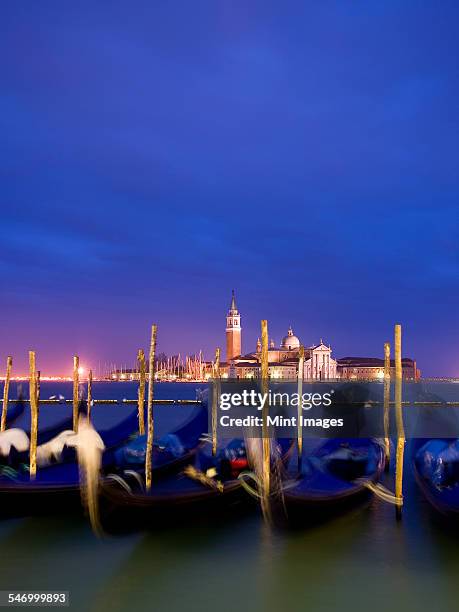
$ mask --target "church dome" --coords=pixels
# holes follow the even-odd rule
[[[300,346],[300,342],[297,336],[295,336],[291,327],[289,327],[288,334],[288,335],[283,338],[282,343],[282,348],[284,349],[291,350],[298,349]]]

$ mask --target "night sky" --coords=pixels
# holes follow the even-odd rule
[[[151,322],[159,323],[158,349],[169,354],[203,350],[208,358],[224,340],[225,316],[234,287],[242,316],[244,352],[254,349],[261,318],[267,318],[272,338],[278,343],[290,325],[306,345],[322,339],[333,346],[333,356],[380,356],[396,321],[404,326],[404,355],[416,358],[423,374],[459,376],[459,241],[458,105],[459,9],[458,1],[404,2],[333,1],[319,2],[216,1],[200,2],[33,2],[3,2],[0,9],[0,237],[0,371],[11,353],[15,358],[15,373],[27,372],[27,350],[35,347],[42,374],[70,373],[74,351],[88,367],[109,361],[132,365],[138,347],[147,347]]]

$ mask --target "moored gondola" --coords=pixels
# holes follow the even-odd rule
[[[25,402],[20,398],[9,406],[6,418],[6,424],[7,428],[9,427],[16,426],[16,422],[19,417],[24,413],[25,409]]]
[[[456,409],[447,404],[440,394],[432,392],[428,387],[420,389],[416,398],[418,402],[424,402],[417,416],[416,423],[415,437],[410,443],[413,472],[418,486],[429,503],[436,511],[453,518],[458,516],[459,510],[459,439],[451,437],[459,431],[459,418]],[[441,388],[435,390],[442,392]]]
[[[306,525],[308,521],[321,520],[343,511],[357,502],[367,494],[370,486],[378,481],[384,469],[384,453],[382,445],[376,440],[365,438],[359,439],[331,439],[319,442],[315,448],[303,456],[300,473],[294,466],[284,482],[282,506],[278,513],[278,521],[293,525]]]
[[[30,480],[27,464],[20,464],[3,466],[0,477],[0,514],[11,516],[39,513],[58,512],[64,509],[79,508],[80,490],[80,479],[79,468],[75,461],[75,452],[73,448],[66,448],[58,462],[38,469],[34,480]],[[163,472],[174,469],[190,460],[199,442],[202,431],[207,428],[207,410],[201,407],[195,410],[188,421],[166,437],[156,441],[153,448],[153,472]],[[127,442],[124,448],[119,447],[131,436],[138,425],[137,410],[131,410],[125,418],[108,428],[107,420],[97,416],[98,411],[93,409],[92,416],[95,425],[100,424],[99,434],[107,446],[102,458],[102,463],[105,469],[112,469],[115,464],[129,470],[139,459],[138,452],[129,453],[137,441],[138,436]],[[169,442],[171,437],[180,443],[181,450],[180,457],[175,446],[172,450]]]
[[[435,509],[445,515],[457,518],[459,514],[459,439],[437,438],[435,439],[417,439],[412,441],[413,470],[417,484],[428,501]]]
[[[41,404],[39,411],[39,426],[37,443],[40,445],[49,441],[58,435],[62,431],[72,429],[73,422],[72,417],[72,407],[65,404]],[[20,413],[14,421],[14,427],[22,430],[30,437],[31,418],[29,408],[25,409],[23,407]]]
[[[40,409],[40,425],[37,438],[38,445],[43,451],[40,455],[49,456],[49,462],[67,462],[75,460],[75,452],[72,447],[66,445],[66,439],[72,436],[73,417],[71,408],[65,406],[59,407],[44,404]],[[101,437],[106,449],[110,449],[127,441],[136,431],[138,424],[137,413],[135,409],[131,409],[127,414],[124,406],[106,406],[100,405],[92,409],[92,424]],[[29,463],[28,438],[30,434],[30,415],[27,410],[23,415],[14,422],[14,430],[22,431],[27,442],[27,448],[23,450],[18,450],[13,443],[7,456],[1,456],[0,465],[13,467]],[[86,402],[81,401],[78,412],[82,415],[86,414]],[[45,464],[49,463],[45,459]]]
[[[106,473],[100,485],[102,521],[103,527],[112,530],[129,530],[140,526],[151,527],[159,524],[198,520],[205,521],[220,520],[227,516],[242,512],[249,506],[254,506],[254,498],[247,494],[243,482],[254,480],[250,484],[250,488],[256,490],[256,477],[251,471],[247,455],[245,442],[239,438],[219,444],[216,456],[212,456],[211,447],[209,443],[200,446],[193,463],[177,474],[154,478],[149,492],[145,490],[142,473],[126,470],[119,470],[114,473]],[[287,439],[278,440],[274,454],[284,462],[288,460],[292,447],[292,441]]]

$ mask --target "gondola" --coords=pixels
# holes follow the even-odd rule
[[[3,469],[0,478],[0,513],[9,516],[50,512],[79,507],[80,489],[79,467],[74,460],[74,449],[68,449],[68,454],[64,453],[62,461],[37,470],[35,479],[30,481],[27,465],[7,466]],[[207,411],[205,407],[196,408],[188,421],[165,438],[154,442],[152,464],[154,473],[171,470],[190,460],[198,444],[202,432],[207,429]],[[127,469],[135,467],[127,458],[129,454],[123,453],[120,444],[127,442],[124,449],[132,447],[138,436],[126,442],[138,426],[137,409],[131,411],[125,419],[109,427],[105,418],[105,429],[102,425],[102,418],[97,416],[99,405],[92,413],[93,424],[96,428],[99,420],[99,432],[107,447],[102,458],[103,469],[113,469],[114,464]],[[171,436],[180,441],[183,451],[180,457],[176,452],[172,452],[168,443]]]
[[[126,416],[126,409],[124,405],[97,405],[92,408],[91,419],[94,427],[98,432],[106,448],[110,449],[127,441],[132,434],[138,429],[137,409],[131,409]],[[68,406],[58,407],[54,405],[43,404],[40,408],[39,421],[39,429],[37,439],[38,446],[49,444],[63,432],[71,432],[73,425],[73,408]],[[22,463],[28,463],[29,451],[16,451],[13,446],[8,457],[2,457],[0,464],[6,464],[13,467]],[[15,429],[23,430],[27,437],[30,437],[30,413],[27,411],[13,423]],[[75,454],[74,449],[64,447],[60,460],[69,462],[75,460]],[[81,401],[79,407],[79,414],[87,414],[87,406],[85,401]]]
[[[101,436],[106,447],[111,447],[119,444],[136,430],[138,421],[137,412],[133,409],[125,416],[126,408],[124,404],[112,404],[108,405],[96,404],[92,409],[92,420],[95,428]],[[40,404],[39,415],[39,426],[37,444],[41,445],[48,442],[66,430],[73,430],[73,407],[68,404],[48,404],[44,403]],[[24,410],[24,402],[19,402],[8,409],[8,426],[23,430],[29,438],[30,436],[31,419],[30,410]],[[82,400],[79,405],[79,414],[87,414],[87,409],[86,401]]]
[[[25,407],[25,402],[19,398],[16,402],[12,403],[12,405],[8,407],[7,415],[6,420],[6,424],[7,428],[12,426],[16,426],[16,420],[24,413]]]
[[[30,409],[25,410],[25,402],[19,401],[8,410],[7,417],[7,430],[0,434],[0,474],[5,465],[12,466],[27,462],[31,422]],[[40,406],[39,429],[37,440],[38,445],[45,444],[57,436],[63,431],[72,429],[73,423],[72,408],[66,405],[60,406],[45,404]]]
[[[413,470],[417,484],[432,507],[443,514],[452,517],[459,517],[459,440],[448,438],[424,439],[420,438],[412,441]]]
[[[413,471],[417,484],[427,500],[436,511],[451,517],[457,517],[459,512],[459,439],[445,436],[459,432],[459,422],[457,411],[447,405],[441,396],[422,388],[417,397],[416,401],[427,403],[421,408],[417,418],[417,424],[416,437],[410,442]],[[429,437],[421,437],[429,433]]]
[[[39,413],[39,427],[37,443],[40,445],[45,443],[57,436],[61,431],[73,429],[73,409],[71,405],[65,404],[40,404]],[[30,438],[31,417],[30,410],[23,407],[21,412],[14,421],[14,427],[23,430]]]
[[[151,489],[148,493],[143,485],[143,474],[129,470],[119,471],[113,474],[107,473],[100,486],[102,523],[107,530],[123,530],[141,526],[152,527],[161,518],[161,525],[198,519],[200,521],[219,520],[228,515],[243,512],[253,499],[245,491],[242,476],[252,477],[249,467],[244,440],[235,439],[221,443],[218,448],[216,457],[212,456],[210,443],[202,445],[196,454],[194,462],[179,473],[165,477],[153,478]],[[282,439],[277,442],[278,455],[285,463],[292,448],[292,440]],[[252,482],[252,488],[256,488],[256,484]],[[243,500],[249,504],[242,504]]]
[[[368,438],[332,439],[320,441],[317,447],[303,456],[300,472],[296,469],[296,456],[284,482],[282,506],[278,513],[278,517],[281,522],[285,520],[292,525],[305,524],[305,520],[320,520],[342,511],[364,497],[368,490],[367,484],[377,482],[383,473],[385,461],[383,448],[378,441]]]

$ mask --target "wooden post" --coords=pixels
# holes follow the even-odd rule
[[[79,357],[76,355],[74,355],[73,360],[73,429],[76,433],[78,431],[79,411]]]
[[[145,355],[143,349],[139,349],[137,357],[139,370],[139,377],[138,400],[138,408],[139,430],[139,435],[145,435],[145,421],[144,412],[145,394],[146,372],[146,368]]]
[[[262,505],[265,516],[269,516],[270,475],[270,454],[271,449],[269,428],[267,423],[267,419],[269,412],[269,404],[267,400],[264,404],[262,413],[263,423],[262,458],[263,456],[262,468],[263,488]],[[261,323],[262,348],[261,353],[261,367],[262,393],[268,393],[269,389],[269,372],[268,349],[268,327],[267,320],[262,320]]]
[[[89,422],[90,420],[91,415],[92,393],[93,371],[90,369],[88,373],[87,390],[87,418]]]
[[[215,354],[215,360],[213,366],[213,383],[212,406],[212,455],[215,456],[217,451],[217,418],[218,398],[220,394],[220,348],[217,348]]]
[[[39,384],[36,369],[36,358],[35,351],[29,351],[29,368],[30,372],[29,385],[29,392],[31,415],[30,449],[29,471],[31,480],[35,479],[36,473],[36,456],[37,448],[38,426],[38,411],[39,403],[38,392]]]
[[[7,364],[3,395],[3,404],[1,420],[0,431],[5,431],[6,427],[9,393],[9,389],[11,373],[12,365],[12,356],[7,356]]]
[[[385,448],[385,463],[386,469],[389,469],[390,459],[390,446],[389,429],[390,421],[389,423],[390,411],[390,391],[391,381],[390,358],[390,343],[386,342],[384,345],[384,432],[385,436],[384,440]]]
[[[39,405],[40,391],[41,375],[41,371],[39,370],[37,371],[36,382],[36,400],[38,409],[39,411]]]
[[[153,410],[154,385],[155,363],[156,342],[157,334],[157,324],[152,324],[151,340],[149,358],[149,377],[148,392],[147,415],[147,437],[146,460],[145,470],[146,486],[147,491],[151,490],[152,467],[152,460],[153,438],[154,433]]]
[[[400,504],[396,506],[396,516],[399,521],[401,518],[401,504],[403,500],[403,467],[405,442],[402,409],[402,336],[401,325],[395,324],[395,406],[397,434],[396,465],[395,496],[399,500]]]
[[[302,428],[302,421],[303,409],[302,402],[303,388],[304,366],[304,347],[302,344],[299,348],[298,380],[298,397],[297,422],[297,431],[298,439],[297,443],[298,461],[298,471],[301,472],[302,466],[303,433]]]

